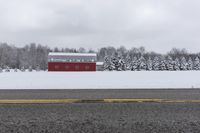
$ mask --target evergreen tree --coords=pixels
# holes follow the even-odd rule
[[[170,71],[173,71],[174,69],[173,65],[174,67],[174,62],[171,56],[168,56],[167,58],[166,65],[166,69]]]
[[[10,69],[7,65],[6,68],[5,72],[10,72]]]
[[[111,63],[114,67],[114,70],[119,71],[121,71],[121,65],[119,61],[119,58],[118,58],[114,56],[112,56],[111,59]]]
[[[29,70],[28,68],[29,72],[32,72],[32,66],[29,66]]]
[[[200,62],[198,57],[196,57],[194,61],[194,70],[200,70]]]
[[[119,59],[120,69],[121,71],[125,71],[126,69],[126,65],[125,61],[121,56]]]
[[[110,58],[107,56],[104,58],[104,61],[103,66],[104,70],[111,71],[114,69],[112,65],[111,64]]]
[[[163,60],[160,61],[160,66],[159,70],[163,70],[162,71],[166,70],[166,68],[165,61]]]
[[[191,57],[189,57],[188,62],[187,70],[193,70],[193,62]]]
[[[23,65],[21,68],[22,73],[23,72],[25,72],[25,67]]]
[[[140,67],[141,61],[139,57],[137,60],[137,69],[136,67],[137,71],[140,71]]]
[[[153,70],[158,71],[159,69],[159,58],[156,56],[153,61]]]
[[[188,65],[186,60],[185,57],[182,57],[180,63],[180,70],[185,70],[183,71],[187,70],[187,67]]]
[[[126,67],[125,65],[126,69],[127,70],[131,70],[131,59],[129,53],[126,57],[125,61]]]
[[[144,70],[142,71],[147,70],[147,67],[145,58],[142,56],[141,57],[139,60],[139,64],[140,62],[138,70],[140,70],[138,71]]]
[[[133,59],[132,63],[131,64],[131,69],[132,71],[136,71],[138,67],[138,61],[136,55]]]
[[[40,71],[41,70],[39,65],[36,66],[36,71]]]
[[[174,62],[174,70],[179,71],[180,69],[180,63],[178,58],[176,58]]]
[[[18,71],[16,67],[14,70],[14,72],[17,72]]]
[[[150,57],[147,61],[147,70],[152,71],[153,67],[153,63],[151,58]]]

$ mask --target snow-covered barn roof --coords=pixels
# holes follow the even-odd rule
[[[60,53],[56,52],[58,53],[54,52],[50,52],[52,53],[49,53],[48,57],[48,61],[51,62],[96,62],[96,53],[64,53],[58,52]]]
[[[61,52],[63,53],[59,52],[51,52],[50,51],[49,56],[96,56],[96,53],[65,53]]]

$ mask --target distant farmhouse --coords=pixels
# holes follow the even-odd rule
[[[48,56],[48,71],[96,71],[96,62],[97,58],[96,57],[96,53],[60,53],[51,52]]]

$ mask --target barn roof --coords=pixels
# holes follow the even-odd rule
[[[49,56],[89,56],[96,57],[96,53],[70,53],[56,52],[51,52],[50,51]]]

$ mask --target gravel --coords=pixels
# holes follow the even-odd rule
[[[72,104],[0,104],[0,132],[3,133],[196,133],[200,132],[200,103],[74,103]]]

